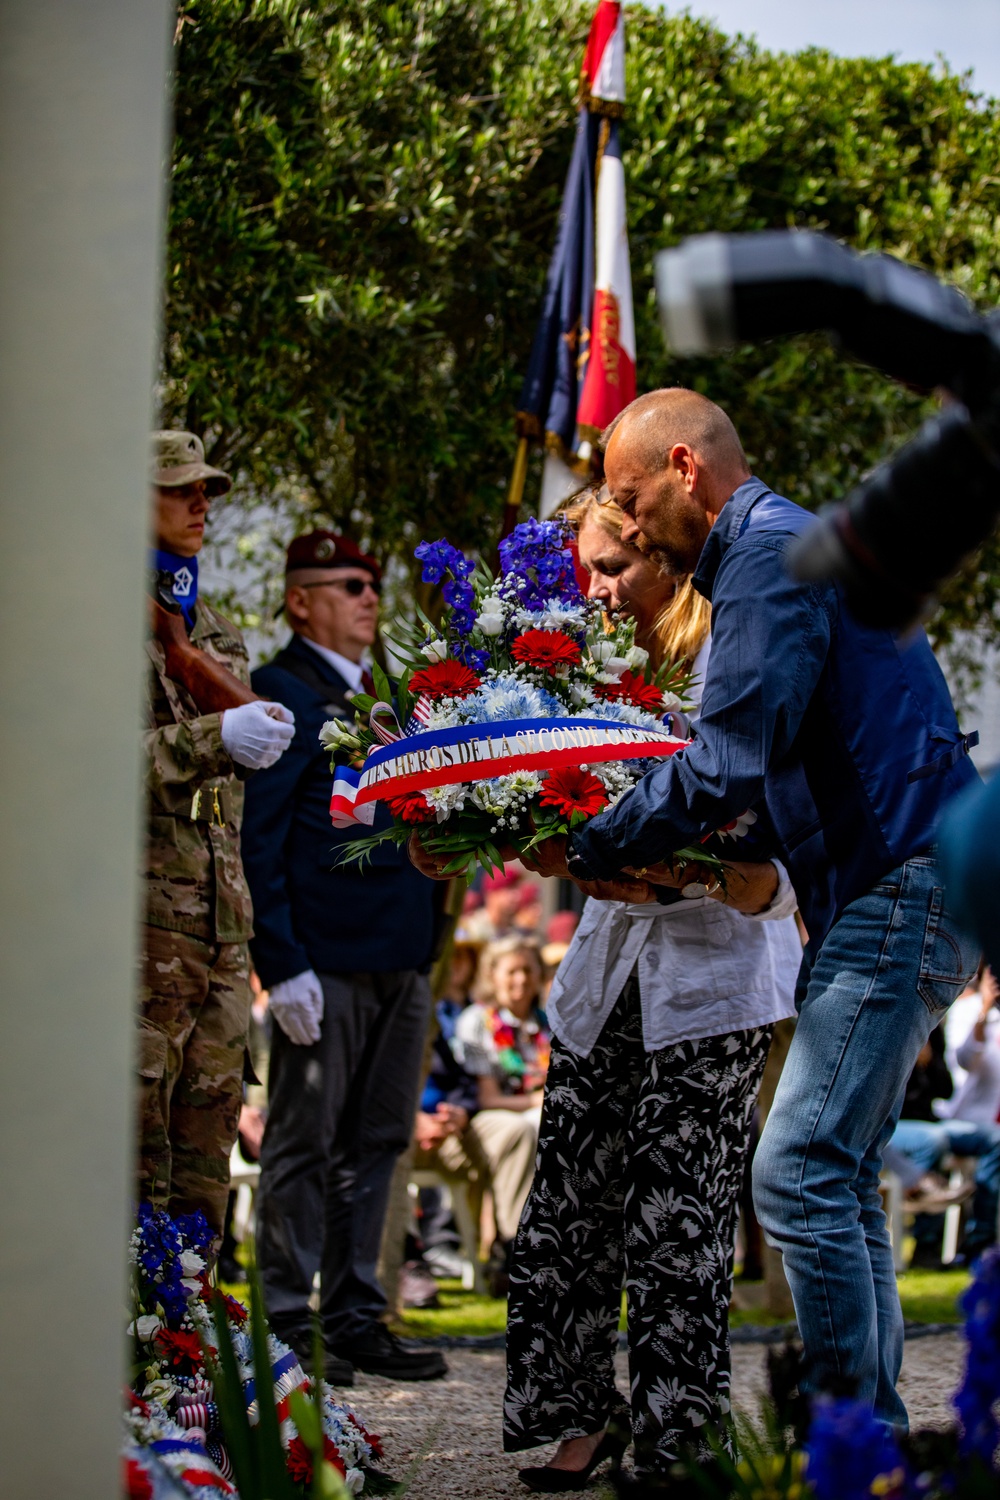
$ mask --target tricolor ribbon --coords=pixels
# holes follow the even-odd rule
[[[560,767],[630,759],[664,758],[684,748],[688,742],[672,735],[668,729],[642,727],[624,721],[578,717],[505,721],[467,725],[410,735],[370,751],[360,773],[347,768],[337,768],[330,815],[337,828],[370,822],[375,802],[448,784],[473,782],[520,771],[550,770]]]

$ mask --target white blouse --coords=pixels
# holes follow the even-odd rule
[[[634,967],[638,971],[645,1049],[654,1051],[688,1040],[766,1025],[794,1014],[794,986],[803,953],[793,913],[797,903],[785,870],[779,865],[780,887],[768,911],[750,918],[707,897],[663,907],[655,903],[637,905],[588,899],[576,934],[558,969],[545,1008],[553,1033],[569,1050],[582,1057],[588,1056]]]
[[[780,887],[767,911],[748,917],[708,897],[678,902],[668,906],[587,900],[578,930],[556,974],[545,1008],[549,1024],[562,1043],[579,1057],[588,1056],[634,967],[638,973],[645,1049],[654,1051],[685,1041],[763,1026],[794,1015],[794,988],[803,953],[794,915],[797,902],[785,869],[776,861]],[[708,640],[694,662],[698,699],[708,662]]]

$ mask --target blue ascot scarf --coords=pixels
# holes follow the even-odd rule
[[[198,594],[198,561],[197,556],[186,558],[162,549],[154,549],[151,565],[155,570],[170,572],[173,576],[173,595],[180,608],[188,630],[193,628],[195,621],[195,610]]]

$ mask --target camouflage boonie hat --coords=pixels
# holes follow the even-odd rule
[[[206,480],[206,493],[212,498],[229,492],[232,482],[230,476],[223,471],[206,464],[203,442],[195,434],[184,431],[160,431],[152,434],[152,483],[165,488],[182,486],[198,480]]]

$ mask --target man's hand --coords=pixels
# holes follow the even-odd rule
[[[269,991],[269,1010],[289,1040],[298,1045],[311,1045],[320,1040],[320,1026],[324,1011],[324,997],[320,982],[314,971],[308,970],[275,986]]]
[[[430,854],[421,841],[418,833],[413,832],[407,843],[407,853],[411,863],[418,871],[429,878],[439,880],[451,880],[451,875],[443,873],[443,867],[450,862],[451,856]]]
[[[625,873],[610,880],[586,881],[577,879],[569,874],[566,858],[568,841],[567,836],[555,836],[539,843],[521,857],[523,864],[543,876],[554,876],[573,879],[583,893],[599,900],[613,900],[637,904],[643,904],[655,899],[647,880]]]
[[[265,769],[275,764],[290,744],[294,735],[294,714],[282,705],[256,700],[250,703],[226,710],[222,715],[221,736],[224,747],[235,762],[253,770]]]
[[[726,890],[713,893],[713,899],[721,900],[727,905],[745,914],[758,914],[770,906],[777,892],[779,883],[778,871],[772,862],[757,863],[736,861],[726,863],[725,872]]]
[[[705,889],[698,891],[744,914],[759,914],[770,905],[777,891],[779,882],[777,868],[769,861],[763,863],[734,861],[725,863],[722,880],[713,868],[689,863],[682,868],[666,863],[649,866],[641,871],[629,872],[655,885],[664,885],[681,891],[696,883]]]
[[[417,1147],[422,1151],[431,1152],[450,1136],[460,1134],[468,1123],[469,1118],[468,1113],[463,1107],[440,1102],[434,1115],[418,1110],[414,1130],[414,1137]]]

